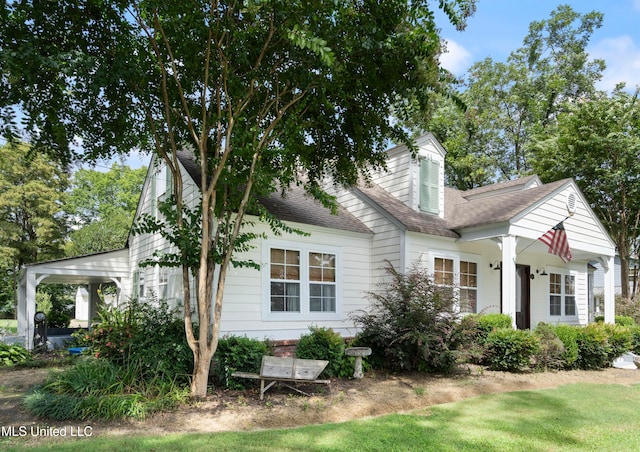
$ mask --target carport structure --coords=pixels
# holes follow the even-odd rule
[[[60,284],[83,285],[88,287],[89,297],[88,317],[90,321],[95,315],[99,301],[98,290],[101,284],[114,283],[117,289],[117,303],[122,302],[122,293],[123,283],[130,277],[129,270],[129,252],[128,248],[105,252],[71,258],[55,260],[26,265],[20,270],[18,289],[18,307],[17,311],[18,329],[18,335],[24,338],[26,348],[31,349],[34,330],[34,315],[36,311],[36,289],[39,284]]]

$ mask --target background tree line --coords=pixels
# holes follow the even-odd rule
[[[472,65],[467,74],[457,82],[458,98],[440,97],[434,115],[428,118],[414,117],[411,122],[414,129],[432,131],[447,151],[445,173],[447,185],[463,190],[535,173],[545,182],[573,177],[616,244],[621,264],[622,297],[636,297],[638,283],[628,284],[630,272],[636,282],[638,269],[630,269],[631,258],[638,256],[640,225],[640,108],[638,101],[638,88],[630,89],[621,80],[618,87],[608,94],[595,88],[606,66],[606,61],[590,58],[586,50],[592,33],[603,25],[603,14],[599,12],[580,14],[567,5],[561,5],[554,10],[548,19],[532,22],[520,48],[513,51],[504,63],[487,58]],[[466,108],[458,108],[461,100]]]
[[[26,144],[15,146],[6,145],[0,147],[0,315],[11,317],[15,314],[16,292],[16,278],[21,267],[26,264],[64,257],[69,257],[122,248],[128,236],[146,172],[146,168],[133,169],[121,163],[113,163],[108,171],[81,168],[74,171],[45,154],[31,152]],[[42,286],[40,290],[55,302],[70,295],[61,289]]]

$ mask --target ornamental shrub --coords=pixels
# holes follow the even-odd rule
[[[249,338],[245,336],[226,336],[219,339],[218,346],[214,355],[213,372],[214,384],[230,389],[242,389],[250,385],[256,384],[257,380],[235,378],[230,375],[234,372],[239,371],[254,373],[260,373],[262,357],[265,355],[272,355],[273,352],[268,342]]]
[[[480,333],[480,337],[485,339],[491,332],[497,329],[513,329],[513,325],[511,317],[509,315],[500,313],[491,313],[487,314],[478,314],[478,326]]]
[[[581,327],[563,324],[553,326],[554,331],[557,336],[563,343],[564,351],[562,355],[562,359],[564,362],[564,369],[574,369],[578,367],[579,349],[577,340],[581,329]]]
[[[498,370],[514,372],[523,370],[531,365],[531,358],[535,355],[539,347],[538,339],[528,330],[515,330],[511,328],[498,328],[489,333],[486,340],[486,360],[489,367],[493,370]]]
[[[152,299],[147,302],[132,300],[123,307],[104,307],[99,310],[100,320],[92,325],[92,329],[80,338],[79,342],[90,346],[95,357],[106,359],[119,366],[139,369],[140,378],[152,378],[159,377],[171,380],[176,378],[186,382],[192,372],[193,364],[193,354],[187,343],[183,320],[179,318],[179,310],[170,308],[167,302]]]
[[[461,321],[459,327],[460,335],[464,344],[460,351],[460,357],[464,362],[468,362],[476,364],[485,364],[486,345],[485,345],[488,334],[492,331],[499,328],[512,328],[512,322],[511,317],[505,314],[494,313],[488,314],[470,314],[465,316]]]
[[[616,315],[615,318],[615,324],[621,326],[625,326],[629,327],[635,325],[635,321],[633,317],[629,316],[620,315]]]
[[[640,325],[636,325],[632,327],[631,326],[630,330],[632,338],[631,342],[631,346],[630,350],[634,353],[640,355]]]
[[[381,366],[397,371],[447,372],[453,369],[457,362],[458,348],[462,342],[460,331],[457,304],[452,288],[444,288],[435,284],[432,276],[417,265],[413,265],[405,274],[396,270],[389,264],[386,269],[389,278],[387,282],[382,284],[380,291],[368,293],[372,305],[370,311],[352,313],[351,318],[361,329],[357,337],[357,344],[372,348],[373,354],[368,361],[374,365]]]
[[[565,353],[565,348],[563,343],[559,338],[552,325],[541,322],[535,327],[534,334],[539,342],[539,348],[535,355],[535,363],[537,368],[542,370],[553,369],[562,369],[567,365],[563,357]]]
[[[587,370],[592,370],[604,368],[610,366],[608,346],[608,334],[604,327],[604,323],[592,323],[580,329],[577,336],[578,352],[578,357],[577,364],[580,369]]]
[[[346,377],[343,370],[348,368],[344,365],[345,357],[345,342],[341,335],[335,332],[330,328],[309,326],[310,333],[301,336],[296,347],[295,355],[297,358],[308,359],[325,360],[330,361],[319,378],[338,377]],[[353,366],[351,366],[351,373],[353,373]]]
[[[609,364],[618,357],[631,350],[633,336],[630,328],[616,324],[604,324],[603,327],[607,334],[607,351],[608,355],[607,358]]]

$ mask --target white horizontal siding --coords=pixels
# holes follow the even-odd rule
[[[303,246],[312,249],[314,245],[321,247],[327,244],[340,249],[342,289],[338,295],[342,312],[339,319],[323,320],[298,320],[296,315],[292,315],[290,320],[263,320],[263,278],[263,272],[269,271],[267,262],[261,262],[263,253],[262,247],[268,245],[269,241],[265,242],[261,240],[255,242],[256,247],[248,252],[238,255],[238,259],[251,259],[261,264],[263,269],[239,268],[231,270],[227,278],[222,313],[221,330],[223,334],[246,335],[257,338],[286,339],[298,339],[301,331],[307,334],[309,326],[322,326],[336,329],[343,332],[355,330],[353,324],[349,319],[349,314],[353,311],[366,308],[368,304],[365,294],[370,285],[369,250],[369,235],[337,231],[323,228],[294,224],[294,226],[312,233],[309,237],[288,234],[277,238],[279,243],[289,244],[292,249]],[[257,223],[256,230],[272,236],[266,225]]]
[[[410,207],[412,206],[413,197],[412,162],[411,154],[403,147],[404,151],[390,153],[387,162],[387,171],[375,174],[373,178],[374,182],[397,199]]]
[[[584,199],[573,186],[569,186],[543,203],[536,206],[525,215],[515,221],[510,231],[514,235],[535,240],[563,220],[565,229],[570,246],[572,250],[595,254],[614,255],[613,245],[605,231],[595,217],[589,206],[585,203]],[[570,216],[565,206],[569,193],[576,193],[576,212]],[[546,246],[541,243],[532,245],[539,249]],[[523,249],[519,243],[518,250]]]

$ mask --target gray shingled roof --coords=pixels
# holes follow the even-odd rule
[[[466,190],[463,192],[465,198],[475,197],[481,195],[487,195],[499,190],[522,190],[526,185],[535,180],[540,181],[537,175],[531,175],[512,180],[505,181],[493,184]]]
[[[338,213],[334,215],[311,196],[307,194],[302,187],[295,186],[287,190],[284,194],[274,193],[268,197],[260,199],[260,203],[273,215],[280,220],[361,233],[371,233],[371,230],[350,213],[343,206],[338,206]],[[200,168],[195,162],[191,153],[187,152],[179,152],[178,157],[181,163],[196,184],[200,189]]]
[[[445,199],[450,198],[450,203],[445,206],[445,218],[449,227],[455,230],[471,227],[506,222],[541,200],[563,185],[571,180],[565,179],[537,187],[517,191],[499,192],[494,195],[471,200],[466,199],[467,193],[447,188],[445,194]],[[451,191],[455,193],[447,193]]]
[[[415,211],[374,183],[359,187],[356,191],[361,197],[384,211],[410,231],[439,236],[456,238],[461,236],[457,231],[466,228],[506,222],[541,200],[566,183],[571,179],[566,179],[536,187],[523,189],[536,175],[524,178],[466,191],[461,191],[450,188],[445,188],[445,218],[442,219],[436,215]],[[485,195],[479,198],[474,197],[481,193]]]
[[[406,227],[410,231],[434,235],[454,238],[458,238],[459,234],[449,228],[446,221],[435,215],[415,211],[377,185],[372,183],[360,187],[356,189],[356,193],[372,202]]]

